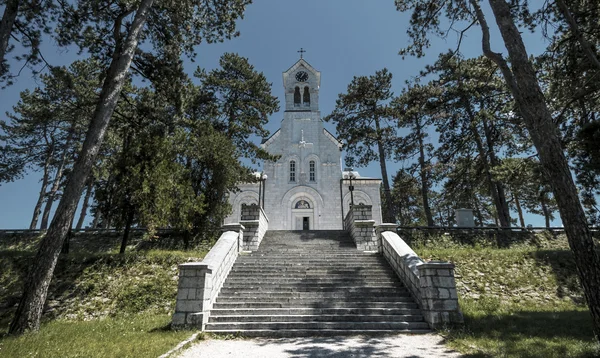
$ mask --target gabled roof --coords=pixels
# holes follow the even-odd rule
[[[340,150],[342,149],[343,145],[335,136],[326,129],[324,128],[323,130],[326,137],[328,138],[337,145]]]
[[[293,65],[287,70],[283,72],[282,77],[283,77],[284,85],[285,87],[285,80],[287,76],[291,73],[295,71],[300,67],[302,66],[304,67],[315,75],[317,79],[317,85],[320,86],[321,73],[317,70],[305,60],[301,58]]]
[[[281,130],[281,129],[276,130],[271,136],[267,138],[263,138],[260,145],[263,150],[267,146],[280,134]]]

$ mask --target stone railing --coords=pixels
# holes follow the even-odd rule
[[[214,302],[225,280],[237,258],[242,248],[244,227],[239,224],[228,224],[223,227],[222,234],[217,242],[201,262],[186,263],[179,265],[179,280],[175,312],[172,319],[172,325],[179,328],[188,327],[194,327],[204,329]]]
[[[381,239],[383,257],[384,256],[420,306],[425,319],[432,328],[441,328],[445,325],[463,323],[463,317],[459,307],[454,275],[454,264],[447,262],[435,261],[425,262],[394,232],[396,226],[392,224],[385,224],[378,228],[378,235]]]
[[[350,207],[349,211],[345,218],[344,222],[345,230],[349,231],[352,238],[353,238],[358,250],[367,251],[380,251],[381,248],[379,240],[375,230],[375,220],[372,219],[372,205],[355,205]]]
[[[243,236],[243,251],[257,251],[262,240],[268,228],[268,223],[269,221],[263,209],[254,204],[250,205],[242,204],[240,225],[241,223],[245,228]]]

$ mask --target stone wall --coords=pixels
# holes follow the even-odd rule
[[[378,237],[375,230],[375,220],[372,219],[372,205],[354,205],[349,211],[344,221],[345,230],[349,231],[352,238],[353,238],[358,250],[367,251],[380,251],[380,245]]]
[[[245,228],[243,235],[243,251],[257,251],[262,240],[268,228],[268,219],[263,209],[254,204],[250,205],[242,204],[241,209],[241,218],[240,222]]]
[[[381,239],[382,251],[384,256],[418,303],[423,313],[425,319],[432,328],[439,328],[449,324],[463,323],[463,317],[459,307],[454,275],[454,264],[448,262],[434,261],[425,263],[394,231],[378,230]]]
[[[203,330],[208,320],[212,306],[243,245],[243,226],[239,224],[229,224],[224,226],[223,233],[217,242],[201,262],[186,263],[179,265],[179,280],[175,312],[172,319],[172,326],[177,327],[195,327]]]

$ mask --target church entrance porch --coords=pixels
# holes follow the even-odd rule
[[[313,209],[292,209],[292,218],[293,218],[292,222],[293,226],[290,230],[314,230],[314,226],[313,221],[314,214]]]

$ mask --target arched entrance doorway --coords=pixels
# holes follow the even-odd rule
[[[306,198],[302,198],[295,201],[293,205],[291,210],[292,218],[291,222],[293,226],[293,230],[314,230],[314,205]]]

